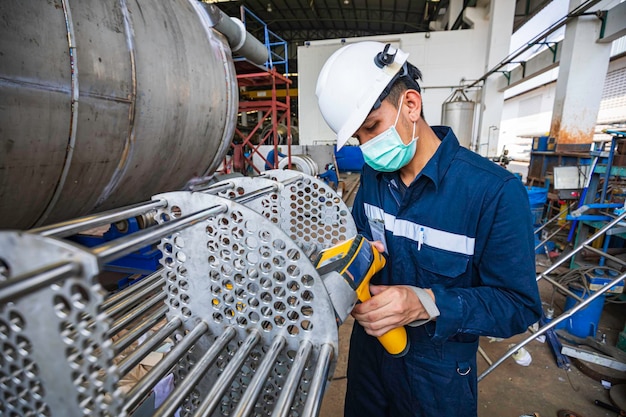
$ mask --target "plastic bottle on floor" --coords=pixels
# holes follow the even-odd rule
[[[515,361],[517,363],[522,366],[528,366],[532,363],[532,358],[530,354],[526,349],[522,347],[512,355],[512,357]]]

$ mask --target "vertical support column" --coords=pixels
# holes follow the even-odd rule
[[[455,22],[459,15],[463,10],[463,0],[450,0],[447,12],[448,14],[448,30],[450,30]]]
[[[488,77],[483,84],[480,101],[478,126],[475,151],[484,156],[493,156],[498,154],[498,144],[499,130],[504,100],[504,93],[499,91],[497,85],[497,77]],[[504,0],[502,1],[491,1],[489,15],[490,24],[487,42],[487,55],[485,65],[485,73],[495,66],[509,54],[510,42],[515,10],[515,0]]]
[[[593,141],[593,137],[610,57],[611,43],[605,44],[595,42],[599,38],[601,27],[601,21],[595,16],[581,16],[567,24],[560,59],[560,68],[556,86],[555,99],[550,131],[550,136],[556,138],[557,145],[556,150],[560,152],[573,152],[589,150]],[[584,2],[581,0],[570,0],[569,11],[575,8]]]

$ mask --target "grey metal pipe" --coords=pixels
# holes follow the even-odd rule
[[[192,191],[204,192],[209,194],[216,195],[220,192],[228,190],[233,189],[235,185],[234,183],[229,181],[229,182],[224,183],[220,184],[216,184],[206,187],[192,188]]]
[[[175,232],[228,210],[226,204],[219,204],[208,208],[159,225],[154,227],[137,232],[116,240],[102,244],[92,249],[92,251],[99,259],[103,265],[111,261],[128,254],[144,246],[148,243],[153,242]]]
[[[43,287],[66,278],[76,275],[80,269],[80,265],[72,262],[62,261],[50,265],[44,268],[38,269],[30,273],[17,276],[8,280],[0,282],[0,303],[5,303],[16,298],[32,293]]]
[[[619,264],[623,266],[626,266],[626,262],[623,260],[615,256],[609,254],[599,249],[595,248],[592,246],[586,245],[585,249],[587,249],[590,251],[595,253],[608,260],[610,260]]]
[[[274,192],[278,189],[278,185],[274,185],[261,188],[238,196],[231,200],[241,204],[244,204],[255,199],[266,195],[269,193]],[[200,190],[194,190],[197,191],[201,191],[212,195],[216,195],[223,191],[232,189],[235,187],[235,183],[229,182],[228,183],[215,186]]]
[[[150,210],[167,206],[167,200],[154,201],[144,202],[117,209],[106,211],[92,215],[85,216],[46,226],[29,230],[29,233],[39,234],[43,236],[65,237],[70,236],[85,230],[109,224],[145,213]]]
[[[226,367],[194,415],[194,417],[210,417],[227,389],[235,377],[237,372],[245,362],[253,348],[262,338],[258,330],[252,330],[249,335],[244,341]]]
[[[573,256],[579,252],[584,249],[584,245],[588,245],[600,236],[613,227],[625,219],[626,219],[626,211],[608,223],[594,234],[581,243],[566,257],[560,259],[547,269],[536,277],[537,281],[550,273],[569,260]]]
[[[600,1],[601,0],[587,0],[563,17],[542,32],[537,35],[530,41],[513,52],[490,70],[467,87],[465,88],[471,88],[484,81],[491,75],[497,72],[503,67],[511,63],[524,52],[538,44],[538,42],[546,38],[551,34],[572,20],[577,18]]]
[[[151,352],[177,329],[182,325],[182,320],[175,316],[174,318],[159,330],[159,331],[149,338],[130,354],[121,361],[117,366],[120,375],[125,375],[140,362],[145,357]]]
[[[227,327],[217,340],[211,345],[210,349],[206,352],[177,387],[154,413],[152,417],[161,417],[173,415],[180,404],[194,388],[197,383],[205,374],[207,370],[217,358],[220,352],[235,335],[236,331],[231,327]]]
[[[257,198],[264,196],[269,193],[274,192],[279,188],[275,184],[274,186],[270,186],[262,188],[253,192],[248,193],[234,198],[234,201],[238,203],[244,204]]]
[[[267,352],[265,357],[255,372],[254,376],[240,400],[236,409],[232,414],[235,417],[242,417],[249,416],[252,411],[265,383],[268,376],[271,371],[276,359],[286,344],[285,338],[281,336],[277,336],[274,340]]]
[[[173,365],[181,359],[201,336],[208,332],[209,328],[205,321],[199,323],[156,365],[128,392],[126,397],[127,401],[124,405],[125,411],[133,411],[150,391],[165,375],[169,371]]]
[[[101,305],[101,309],[107,310],[124,299],[130,296],[140,289],[151,284],[156,280],[158,280],[163,277],[161,276],[164,270],[160,269],[143,278],[138,282],[134,284],[129,286],[107,298]]]
[[[287,417],[289,414],[291,405],[299,382],[307,361],[312,351],[312,344],[305,339],[301,344],[293,361],[291,369],[283,387],[281,395],[278,399],[272,414],[272,417]]]
[[[163,306],[143,321],[140,325],[135,327],[114,343],[112,347],[116,355],[120,354],[125,349],[150,329],[153,327],[164,317],[168,310],[168,306]]]
[[[156,304],[161,303],[167,298],[167,293],[161,293],[156,296],[149,299],[145,302],[139,305],[122,317],[114,322],[111,327],[107,332],[107,335],[111,336],[116,334],[126,327],[132,322],[136,320],[143,314],[153,308]]]
[[[263,65],[269,60],[269,52],[266,46],[247,32],[242,21],[236,18],[230,17],[220,10],[213,4],[202,3],[207,12],[212,27],[221,33],[226,37],[233,52],[236,52],[250,61],[258,65]]]
[[[133,307],[137,302],[144,299],[147,295],[160,289],[160,287],[164,285],[165,280],[162,276],[161,279],[153,282],[148,286],[141,287],[134,291],[131,296],[126,297],[105,310],[107,317],[114,319]]]
[[[283,185],[288,185],[299,181],[303,179],[305,175],[299,174],[291,178],[281,181]]]
[[[328,344],[323,344],[320,349],[320,352],[314,372],[309,389],[308,395],[303,409],[302,416],[307,417],[317,417],[320,409],[323,394],[325,389],[332,357],[334,351],[332,346]]]
[[[545,279],[558,287],[567,294],[579,301],[582,301],[581,298],[553,280],[548,277],[550,273],[569,260],[600,236],[606,233],[610,229],[625,219],[626,219],[626,211],[608,223],[594,234],[586,239],[581,243],[567,256],[561,258],[543,272],[537,275],[536,280]]]
[[[518,350],[526,345],[530,342],[567,319],[579,311],[583,309],[614,286],[626,279],[626,272],[610,282],[609,284],[603,287],[588,298],[573,308],[565,312],[545,326],[513,347],[508,351],[499,359],[495,362],[478,377],[478,381],[481,380],[490,373],[506,359],[514,354]]]

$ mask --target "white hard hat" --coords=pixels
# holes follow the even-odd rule
[[[317,80],[316,93],[320,110],[326,122],[337,135],[337,149],[341,148],[358,129],[374,106],[381,94],[399,72],[408,58],[408,54],[387,44],[370,41],[364,41],[345,46],[338,50],[326,61]]]

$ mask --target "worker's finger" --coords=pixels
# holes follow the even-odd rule
[[[391,317],[384,320],[371,323],[365,322],[359,322],[362,326],[367,334],[372,336],[379,337],[392,330],[398,328],[402,326],[397,323]]]
[[[370,288],[370,293],[372,296],[377,295],[386,290],[390,287],[389,286],[381,285],[370,285],[369,290]]]
[[[405,325],[419,319],[424,319],[429,317],[426,311],[412,288],[408,286],[377,286],[372,291],[377,294],[365,302],[357,305],[352,312],[353,317],[365,328],[367,333],[375,336],[379,336],[394,328]]]
[[[378,241],[373,241],[372,244],[379,252],[384,253],[386,249],[384,243],[383,245],[382,241],[376,240]]]

